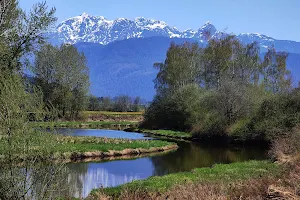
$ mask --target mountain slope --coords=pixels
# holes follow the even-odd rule
[[[153,37],[149,38],[132,39],[115,42],[104,46],[88,43],[78,43],[75,45],[79,51],[84,52],[90,68],[90,76],[91,84],[90,89],[91,93],[97,96],[115,96],[125,94],[131,96],[139,96],[147,100],[152,100],[155,91],[153,81],[158,71],[153,68],[153,63],[164,61],[167,50],[171,42],[180,43],[192,40],[186,39],[172,38],[172,39],[164,37]]]

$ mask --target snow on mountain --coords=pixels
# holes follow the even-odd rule
[[[156,36],[160,36],[172,38],[192,38],[198,40],[204,40],[208,35],[211,36],[216,32],[216,28],[209,22],[204,25],[197,31],[191,29],[181,32],[175,27],[170,27],[166,22],[158,20],[148,19],[142,17],[138,17],[134,20],[124,19],[126,18],[120,18],[113,20],[108,20],[101,16],[97,17],[84,13],[79,16],[74,17],[66,20],[60,23],[57,27],[55,32],[50,34],[54,37],[62,42],[72,43],[72,44],[80,42],[88,42],[97,43],[105,45],[115,41],[127,39],[132,38],[142,38]]]
[[[99,44],[106,45],[112,42],[133,38],[146,38],[156,36],[174,38],[187,38],[206,43],[211,38],[220,38],[228,35],[222,31],[218,31],[212,23],[207,22],[197,30],[189,29],[181,31],[174,27],[169,26],[166,22],[158,20],[148,19],[142,17],[138,17],[133,20],[124,18],[120,18],[113,20],[109,20],[102,16],[94,16],[84,13],[79,16],[67,19],[58,25],[55,32],[49,33],[49,37],[52,43],[56,44],[65,43],[69,43],[73,44],[81,42],[97,43]],[[263,51],[273,46],[279,50],[295,53],[300,53],[300,43],[298,42],[282,40],[276,40],[268,36],[257,33],[244,33],[237,35],[241,42],[247,44],[257,41]]]

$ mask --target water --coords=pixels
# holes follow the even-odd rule
[[[97,129],[76,129],[62,128],[60,129],[56,129],[57,132],[64,135],[75,136],[86,136],[101,137],[114,138],[131,139],[135,140],[144,139],[153,139],[151,138],[139,133],[129,132],[113,130]]]
[[[260,160],[266,158],[266,150],[258,147],[249,147],[219,146],[205,145],[197,143],[178,142],[179,150],[150,157],[146,157],[129,160],[121,160],[101,162],[79,163],[72,163],[67,165],[72,172],[68,175],[68,183],[72,190],[72,196],[77,197],[86,197],[92,189],[103,187],[112,187],[136,180],[145,179],[151,176],[161,176],[166,174],[179,172],[182,171],[190,171],[195,168],[206,167],[210,167],[217,163],[228,163],[251,160],[255,159]],[[81,129],[75,131],[83,135],[90,135],[92,130],[85,130]],[[115,133],[119,136],[120,133]]]

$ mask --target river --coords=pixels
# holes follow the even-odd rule
[[[117,186],[135,180],[145,179],[151,176],[161,176],[166,174],[186,171],[190,171],[195,168],[206,167],[210,167],[218,163],[228,163],[251,160],[261,160],[266,158],[266,150],[259,147],[241,146],[219,146],[201,144],[201,143],[185,142],[177,142],[179,147],[176,151],[146,157],[142,157],[134,159],[96,162],[91,162],[71,163],[66,165],[70,170],[67,183],[71,190],[70,195],[76,197],[85,197],[95,188]],[[148,139],[144,135],[137,133],[129,133],[121,131],[106,130],[74,129],[69,130],[63,129],[59,129],[58,132],[65,134],[81,136],[93,136],[104,137],[138,139]]]

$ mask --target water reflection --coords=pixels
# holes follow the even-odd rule
[[[106,187],[112,187],[116,186],[136,180],[145,179],[153,174],[154,168],[150,159],[148,158],[140,158],[135,160],[123,160],[113,161],[101,163],[80,163],[68,164],[68,168],[72,170],[68,177],[69,186],[72,187],[73,192],[72,196],[79,197],[85,197],[89,194],[91,190],[95,188]]]
[[[142,139],[153,139],[151,138],[139,133],[129,132],[112,130],[98,129],[76,129],[62,128],[60,129],[55,129],[57,133],[70,136],[88,136],[99,137],[116,138],[131,139],[135,140]]]
[[[262,159],[266,158],[266,150],[261,148],[237,147],[220,147],[208,146],[195,143],[191,143],[179,142],[178,144],[180,148],[176,151],[161,155],[131,160],[124,160],[104,162],[82,163],[75,163],[66,165],[72,170],[68,177],[68,182],[73,192],[71,195],[77,197],[86,197],[92,189],[102,187],[111,187],[130,182],[133,180],[145,179],[151,176],[157,175],[161,176],[167,174],[182,171],[189,171],[195,168],[204,167],[209,167],[217,163],[228,163],[256,159]]]

